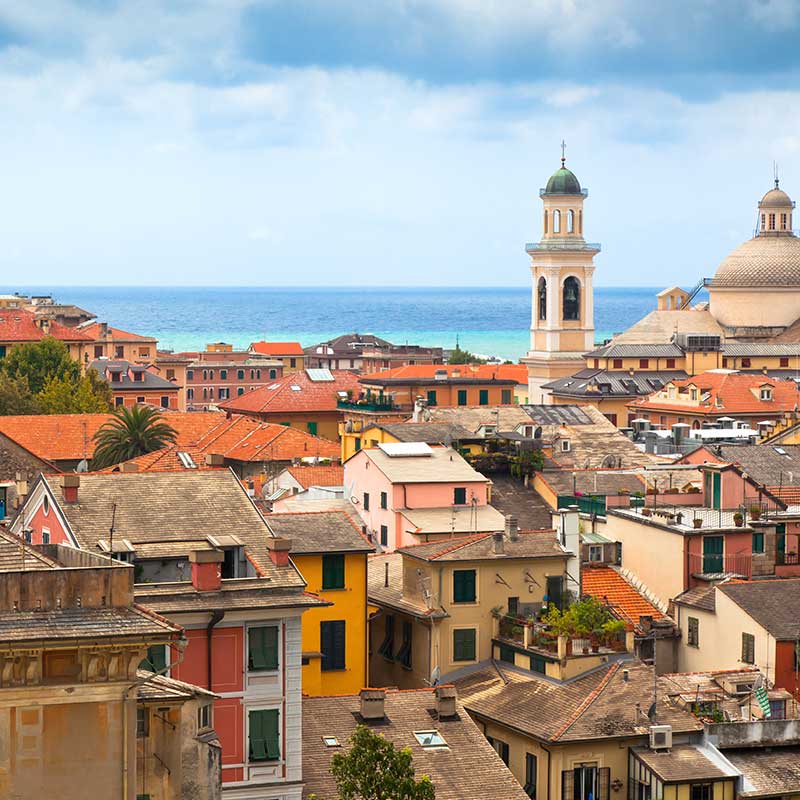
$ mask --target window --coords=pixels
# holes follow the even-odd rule
[[[412,665],[412,651],[413,629],[413,622],[404,620],[403,623],[403,639],[401,647],[397,654],[396,659],[404,669],[411,669]]]
[[[572,770],[562,770],[562,800],[605,800],[609,800],[610,778],[610,768],[606,767],[598,769],[597,764],[583,764],[575,766]]]
[[[241,396],[243,395],[245,391],[244,387],[238,387],[237,392],[237,396]]]
[[[673,358],[670,358],[666,359],[666,368],[669,369],[674,369],[676,365],[676,360]]]
[[[437,406],[437,394],[436,390],[427,390],[427,402],[429,406]]]
[[[42,544],[50,544],[50,531],[46,528],[42,528],[42,532],[41,534],[42,540]]]
[[[186,374],[187,380],[193,380],[194,378],[194,372],[192,369],[188,369]]]
[[[258,369],[256,371],[256,377],[259,381],[261,378],[261,371],[262,370]]]
[[[194,398],[194,389],[192,388],[188,388],[187,391],[187,400],[193,400]]]
[[[487,735],[487,739],[506,765],[507,767],[509,763],[509,747],[508,743]]]
[[[552,604],[557,608],[561,609],[563,605],[563,575],[552,575],[546,577],[546,587],[548,604]]]
[[[317,436],[318,432],[318,423],[315,421],[311,421],[307,423],[307,429],[309,434]]]
[[[741,367],[744,368],[749,368],[751,365],[751,360],[748,358],[742,358],[741,363]]]
[[[780,218],[781,230],[786,230],[787,228],[787,214],[785,213],[781,213]]]
[[[499,649],[499,660],[506,663],[515,664],[515,653],[514,649],[510,646],[504,644],[500,644]]]
[[[760,399],[763,401],[772,401],[772,391],[771,387],[762,387],[760,391]]]
[[[354,444],[355,452],[361,451],[360,450],[362,445],[361,438],[359,437],[355,437]]]
[[[723,356],[722,362],[722,366],[723,368],[727,368],[728,366],[728,359],[724,357]]]
[[[453,501],[454,505],[466,505],[467,501],[466,492],[467,491],[465,487],[455,487],[453,491],[454,495]]]
[[[322,671],[341,670],[345,669],[345,660],[346,624],[344,620],[337,621],[326,621],[320,623],[320,648],[323,655],[321,665]]]
[[[699,647],[699,619],[694,617],[688,617],[687,624],[687,645],[695,647]]]
[[[166,379],[169,380],[175,380],[176,376],[175,370],[173,369],[167,369],[166,372]]]
[[[248,716],[249,726],[249,757],[251,761],[261,761],[276,760],[280,758],[279,734],[279,712],[276,708],[267,710],[258,710],[250,711]]]
[[[242,368],[237,371],[237,379],[240,380],[244,380],[245,378],[245,372]]]
[[[545,277],[540,277],[537,290],[538,296],[538,318],[543,321],[547,319],[547,286]]]
[[[752,553],[756,554],[765,553],[765,550],[764,534],[762,530],[761,532],[754,532],[752,535]]]
[[[564,452],[569,452],[571,449],[571,444],[570,440],[566,439],[562,439],[564,440],[561,440],[561,451]]]
[[[297,359],[295,358],[290,358],[290,368],[295,368],[296,366]]]
[[[458,406],[467,406],[467,390],[458,390],[457,395],[457,402]]]
[[[530,655],[530,663],[529,667],[530,671],[543,675],[546,674],[546,660],[544,657],[537,655]]]
[[[770,700],[769,703],[771,715],[770,716],[771,719],[786,719],[786,702],[783,698],[778,700]]]
[[[163,408],[169,408],[170,404],[170,400],[168,396],[161,396],[160,399],[160,406]]]
[[[567,212],[567,233],[575,233],[575,215],[573,210],[569,209]]]
[[[698,391],[695,387],[690,390],[691,401],[697,401],[698,399]]]
[[[742,654],[741,659],[744,663],[753,664],[755,663],[755,639],[754,635],[747,633],[742,633]]]
[[[566,321],[576,321],[580,319],[580,285],[577,278],[571,276],[566,278],[563,284],[563,319]]]
[[[124,398],[119,396],[118,396],[114,398],[114,403],[115,407],[119,407],[123,406],[124,402]]]
[[[384,547],[388,546],[388,527],[385,525],[380,525],[380,544]]]
[[[782,357],[780,358],[780,362],[779,364],[781,368],[788,368],[789,366],[789,358],[787,357]]]
[[[363,496],[363,506],[365,511],[369,511],[370,508],[369,503],[370,498],[368,493],[364,493]]]
[[[386,510],[388,507],[388,497],[387,493],[382,491],[380,494],[380,508]]]
[[[213,727],[213,703],[207,703],[199,707],[197,713],[197,726],[199,731]]]
[[[468,570],[453,570],[453,603],[474,603],[476,600],[476,570],[472,569]]]
[[[476,658],[476,633],[475,629],[458,629],[453,631],[453,661],[474,661]]]
[[[509,389],[501,389],[501,404],[512,404],[512,391]]]
[[[395,619],[393,615],[387,615],[384,622],[385,632],[383,641],[377,651],[385,658],[389,660],[393,660],[394,644],[394,625]]]
[[[447,743],[442,735],[437,730],[430,730],[426,731],[415,731],[413,734],[421,746],[426,748],[435,747],[446,747]]]
[[[264,626],[262,627],[252,627],[248,629],[248,670],[253,671],[269,671],[278,669],[278,626]]]
[[[711,800],[712,794],[712,784],[708,783],[702,784],[692,784],[690,788],[690,800]]]
[[[776,216],[773,212],[768,215],[768,226],[770,231],[775,231],[775,226]],[[694,796],[691,800],[695,800]]]
[[[765,213],[761,213],[761,231],[765,230],[766,222],[766,217]]]
[[[561,214],[560,210],[556,209],[553,213],[553,233],[561,233]]]
[[[331,554],[322,556],[322,589],[343,589],[345,586],[345,558],[343,554]]]
[[[223,380],[227,380],[228,374],[228,373],[226,369],[222,369],[221,371],[220,369],[220,379]]]
[[[149,709],[139,707],[141,708],[137,708],[137,733],[136,731],[137,738],[146,738],[149,734]]]
[[[143,404],[145,401],[145,396],[137,396],[136,398],[136,402],[139,404]]]
[[[479,405],[489,405],[489,393],[487,389],[479,389]]]
[[[146,657],[139,663],[139,669],[147,670],[153,672],[158,672],[167,668],[167,645],[159,644],[161,645],[153,645],[148,648]]]
[[[277,376],[277,370],[275,369],[270,369],[269,372],[269,378],[274,380]]]
[[[639,362],[639,368],[642,369],[647,369],[649,366],[649,359],[640,359]]]
[[[120,345],[116,345],[118,346],[115,346],[115,358],[122,359],[124,358],[124,347]]]
[[[603,545],[589,545],[589,562],[603,562]]]
[[[622,369],[623,367],[623,363],[622,359],[614,359],[612,360],[613,368],[616,369]]]
[[[332,735],[328,736],[323,736],[322,739],[326,747],[339,747],[340,745],[338,738],[335,736]]]
[[[526,752],[525,783],[524,790],[530,798],[536,798],[537,778],[537,756]]]

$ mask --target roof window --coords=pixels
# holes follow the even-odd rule
[[[326,747],[337,747],[341,746],[337,737],[332,735],[326,735],[321,737]]]
[[[178,451],[177,456],[184,468],[189,469],[196,469],[197,465],[189,453],[182,451]]]
[[[442,735],[437,730],[428,730],[424,731],[415,731],[413,734],[421,746],[426,748],[441,747],[446,747],[447,744]]]
[[[296,385],[291,385],[290,387],[292,391],[301,391],[301,387],[300,386],[295,384]]]

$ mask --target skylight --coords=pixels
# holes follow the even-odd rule
[[[446,747],[447,744],[442,735],[437,730],[428,730],[426,731],[418,731],[414,732],[414,735],[420,745],[427,748],[436,747]]]
[[[322,736],[322,739],[326,747],[339,747],[340,745],[337,737],[332,735],[328,735],[326,736]]]
[[[279,387],[280,385],[279,383],[275,383],[267,387],[269,391],[270,390],[273,390]]]
[[[293,391],[301,391],[301,387],[298,385],[291,385],[290,388]]]
[[[188,469],[194,469],[198,467],[189,453],[182,451],[178,451],[177,456],[183,466]]]

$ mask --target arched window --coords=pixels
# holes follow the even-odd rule
[[[548,213],[546,209],[544,212],[544,233],[547,234],[548,232]]]
[[[545,277],[540,277],[537,288],[538,304],[538,316],[539,320],[547,320],[547,286]]]
[[[787,228],[787,214],[785,213],[781,213],[781,230],[786,230]]]
[[[571,208],[567,213],[567,233],[575,233],[575,216],[574,212]]]
[[[766,217],[765,213],[761,213],[761,230],[764,231],[766,227]]]
[[[563,320],[580,320],[580,285],[577,278],[570,276],[564,280],[563,287]]]
[[[558,234],[561,230],[561,213],[557,208],[553,213],[553,232]]]

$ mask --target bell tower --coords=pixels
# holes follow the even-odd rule
[[[566,167],[565,145],[562,141],[561,167],[550,177],[540,196],[543,202],[542,235],[540,242],[526,244],[526,252],[531,256],[532,298],[531,345],[523,362],[527,364],[529,377],[529,402],[534,403],[549,403],[549,393],[541,387],[550,381],[571,375],[584,367],[583,355],[594,348],[593,291],[594,256],[600,251],[600,245],[586,242],[583,237],[584,203],[589,191],[582,189],[575,174]]]

